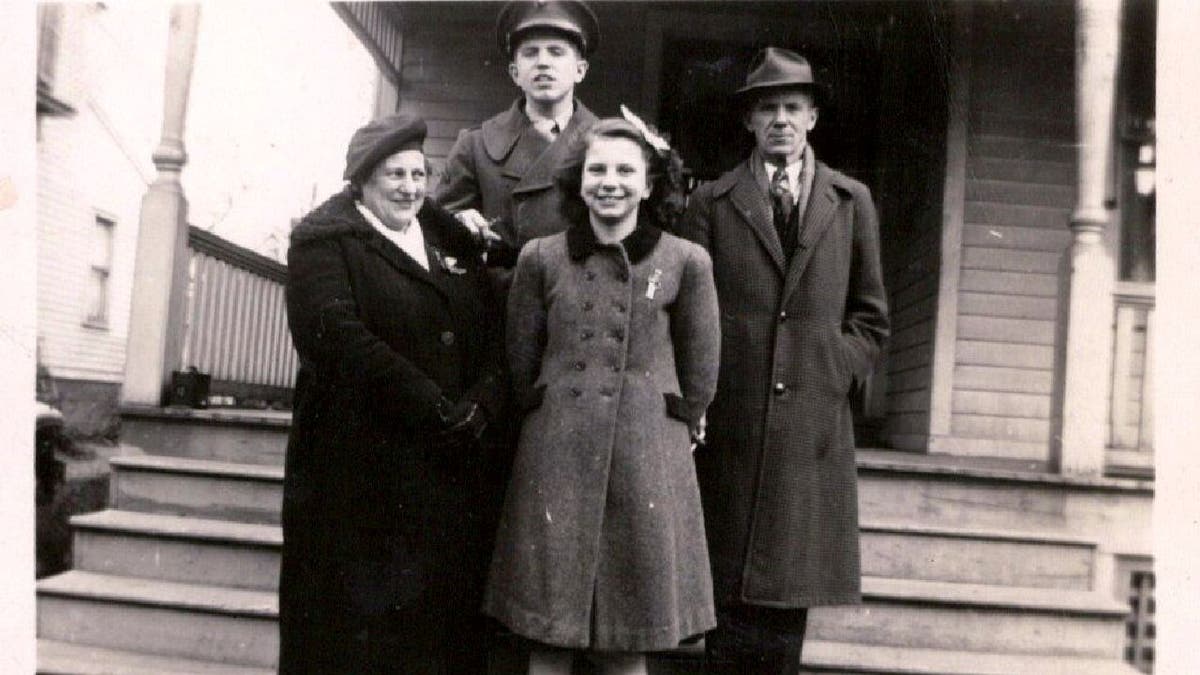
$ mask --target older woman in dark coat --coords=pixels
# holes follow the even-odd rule
[[[280,591],[281,673],[444,673],[480,671],[478,639],[467,632],[467,621],[478,609],[485,556],[477,526],[480,437],[500,406],[504,382],[497,319],[471,235],[448,213],[425,200],[424,121],[397,115],[373,122],[354,134],[347,155],[347,188],[308,214],[291,234],[287,299],[290,329],[302,362],[296,383],[294,421],[286,458],[283,517],[284,544]]]
[[[530,662],[530,673],[567,673],[573,654],[554,647],[598,652],[603,673],[645,673],[643,652],[669,648],[716,625],[699,495],[689,444],[715,391],[720,325],[709,257],[701,247],[663,232],[658,226],[669,202],[667,173],[640,129],[624,120],[604,120],[591,127],[564,173],[564,197],[570,228],[565,232],[530,242],[521,250],[508,302],[507,346],[515,391],[526,411],[485,598],[485,611],[536,643]]]

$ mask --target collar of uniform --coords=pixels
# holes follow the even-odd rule
[[[574,114],[574,101],[572,107],[565,115],[558,117],[544,117],[535,113],[527,107],[523,106],[524,112],[531,124],[536,127],[539,122],[545,121],[549,121],[558,126],[560,133],[565,130]]]
[[[516,99],[507,110],[485,121],[481,126],[485,149],[492,161],[501,162],[508,155],[525,129],[531,126],[531,121],[524,109],[524,97]],[[564,133],[572,122],[580,122],[589,123],[594,120],[594,116],[576,97],[573,101],[573,112],[566,124],[561,124]]]
[[[621,242],[632,264],[640,262],[652,252],[662,235],[662,230],[640,218],[637,227]],[[568,229],[566,235],[568,252],[571,259],[577,262],[584,260],[602,246],[587,219],[573,223]]]

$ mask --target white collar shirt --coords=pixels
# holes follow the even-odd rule
[[[569,123],[574,111],[573,107],[560,116],[554,118],[541,116],[537,112],[527,106],[525,112],[530,121],[533,126],[545,135],[550,135],[552,131],[553,127],[557,126],[560,133],[564,130]]]
[[[787,165],[785,169],[788,189],[795,203],[800,198],[800,176],[803,166],[803,154],[801,159]],[[764,161],[764,170],[769,183],[773,179],[774,175],[779,165]]]
[[[403,232],[391,229],[386,226],[362,203],[356,201],[356,207],[366,220],[382,235],[398,247],[427,271],[429,270],[429,262],[422,230],[415,216]]]

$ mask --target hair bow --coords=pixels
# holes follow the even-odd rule
[[[650,145],[659,153],[664,155],[670,152],[671,148],[668,142],[661,136],[653,132],[643,120],[631,111],[624,104],[620,104],[620,110],[624,119],[637,129],[647,142]]]

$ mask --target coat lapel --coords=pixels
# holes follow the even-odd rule
[[[449,290],[446,285],[449,273],[443,269],[440,241],[437,233],[431,224],[419,220],[425,242],[425,247],[430,269],[426,270],[410,256],[394,244],[372,229],[366,244],[399,272],[415,280],[429,285],[445,297],[449,299]]]
[[[376,233],[367,240],[367,245],[398,271],[405,275],[420,281],[438,287],[431,275],[435,270],[436,260],[430,254],[430,262],[431,270],[427,271],[418,264],[415,260],[392,243]]]
[[[526,129],[513,154],[517,155],[527,143],[531,149],[518,174],[512,162],[506,162],[505,168],[507,176],[509,168],[513,166],[513,176],[520,179],[512,191],[514,195],[544,190],[554,187],[556,171],[565,157],[575,145],[576,139],[596,121],[596,117],[576,99],[574,112],[567,126],[552,143],[546,145],[544,140],[534,132],[526,119]]]
[[[759,184],[751,163],[755,161],[753,157],[741,166],[730,189],[730,198],[737,212],[759,239],[761,244],[767,252],[781,275],[785,274],[786,269],[784,255],[778,233],[775,229],[770,201],[767,195]]]
[[[797,248],[786,273],[783,295],[784,303],[799,285],[800,280],[817,244],[821,237],[834,221],[840,199],[832,178],[833,174],[827,166],[818,162],[806,210],[800,225]]]

